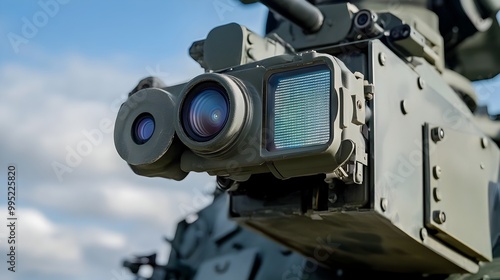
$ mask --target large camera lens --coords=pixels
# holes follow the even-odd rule
[[[155,123],[154,119],[152,115],[148,113],[144,113],[144,114],[139,115],[134,122],[133,126],[132,127],[132,136],[134,140],[137,144],[143,144],[147,142],[152,136],[154,132],[155,128]]]
[[[176,112],[179,120],[175,122],[175,130],[181,141],[185,146],[197,155],[204,157],[215,158],[227,158],[229,154],[234,152],[235,142],[242,141],[238,136],[242,133],[248,133],[246,123],[252,116],[247,99],[248,95],[241,88],[245,86],[243,82],[229,75],[214,73],[208,73],[197,76],[185,85],[179,97],[176,107]]]
[[[224,127],[228,119],[229,111],[229,103],[227,95],[222,87],[212,83],[206,83],[194,88],[186,99],[182,109],[182,118],[183,126],[188,136],[195,141],[203,142],[213,139]]]

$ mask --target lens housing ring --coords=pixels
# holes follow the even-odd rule
[[[373,28],[373,26],[377,19],[377,15],[371,11],[369,10],[361,10],[355,15],[354,20],[354,26],[360,30],[368,30]]]
[[[220,157],[228,152],[227,148],[233,145],[237,140],[239,134],[246,125],[248,119],[251,118],[248,98],[243,89],[242,82],[232,76],[215,73],[207,73],[194,78],[185,86],[180,95],[176,110],[178,120],[175,125],[176,131],[181,141],[190,149],[197,154],[204,157]],[[205,94],[207,89],[216,91],[222,95],[227,103],[227,112],[223,126],[213,135],[206,137],[193,137],[193,127],[189,125],[189,121],[194,122],[187,115],[186,110],[190,109],[193,102],[201,94]],[[196,116],[193,112],[192,116]]]
[[[174,139],[175,131],[172,125],[174,106],[174,100],[170,93],[164,90],[156,88],[142,89],[128,98],[126,102],[122,105],[118,114],[114,132],[114,136],[115,146],[120,156],[131,165],[138,166],[154,164],[167,153]],[[147,141],[140,141],[134,135],[134,130],[138,128],[138,123],[145,117],[150,117],[154,122],[155,128],[150,135],[147,135]],[[181,151],[171,151],[170,153],[178,153]]]

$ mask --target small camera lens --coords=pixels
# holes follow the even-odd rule
[[[369,15],[367,13],[364,13],[360,14],[357,18],[357,23],[359,26],[363,26],[364,25],[368,22],[369,18]]]
[[[148,113],[144,113],[144,114],[139,115],[134,122],[132,129],[132,136],[135,142],[136,143],[140,145],[145,143],[149,141],[153,134],[155,129],[155,123],[154,119],[152,115]]]

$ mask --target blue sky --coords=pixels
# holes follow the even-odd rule
[[[0,182],[6,182],[6,167],[13,162],[17,168],[17,202],[18,230],[16,234],[18,260],[16,273],[7,272],[5,239],[8,233],[5,226],[0,227],[0,279],[106,279],[121,280],[130,278],[120,267],[123,258],[138,254],[149,254],[158,250],[160,262],[166,262],[169,248],[162,240],[164,235],[172,237],[179,219],[202,208],[211,201],[210,192],[214,187],[213,178],[202,174],[191,174],[182,182],[140,177],[134,174],[116,152],[111,131],[105,124],[114,123],[118,106],[142,77],[153,75],[158,76],[170,85],[186,81],[203,71],[188,55],[188,49],[192,42],[204,38],[213,27],[230,22],[239,22],[259,33],[263,33],[266,11],[262,5],[244,6],[233,0],[141,1],[107,1],[41,0],[37,1],[0,1],[0,127],[3,131],[0,149],[0,176]],[[6,190],[0,189],[0,224],[6,223]]]
[[[266,10],[261,4],[245,6],[234,0],[124,1],[41,0],[37,1],[0,1],[0,127],[2,134],[0,149],[0,185],[6,184],[6,167],[13,162],[17,167],[17,201],[19,222],[18,239],[18,265],[16,273],[7,272],[4,240],[8,234],[4,225],[0,227],[0,280],[19,279],[106,279],[119,280],[130,279],[119,269],[122,259],[133,254],[160,252],[160,262],[166,262],[169,247],[161,241],[163,234],[172,237],[178,220],[210,203],[211,197],[205,194],[213,190],[213,179],[203,174],[191,174],[182,182],[140,177],[134,174],[116,153],[111,132],[103,124],[114,121],[120,103],[141,78],[152,75],[158,76],[170,85],[186,81],[203,71],[188,55],[188,49],[192,42],[204,38],[213,27],[231,22],[238,22],[263,35]],[[0,225],[6,222],[6,190],[0,186]],[[498,88],[489,84],[482,87],[485,92],[493,92]],[[493,107],[500,112],[500,107],[497,101]],[[65,166],[63,172],[53,166]]]

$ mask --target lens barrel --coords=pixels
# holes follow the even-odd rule
[[[168,92],[162,89],[156,88],[149,88],[140,90],[129,97],[119,110],[115,126],[114,136],[115,146],[118,153],[130,166],[134,172],[140,175],[152,177],[163,177],[177,180],[181,180],[188,174],[180,169],[180,157],[185,148],[175,134],[174,121],[175,98]]]
[[[176,131],[181,141],[196,154],[206,157],[219,157],[228,152],[227,147],[232,145],[237,139],[238,134],[243,130],[248,120],[251,119],[248,95],[243,92],[243,83],[236,78],[228,75],[213,73],[208,73],[196,77],[187,84],[179,96],[179,101],[177,111],[179,121],[176,122]]]

